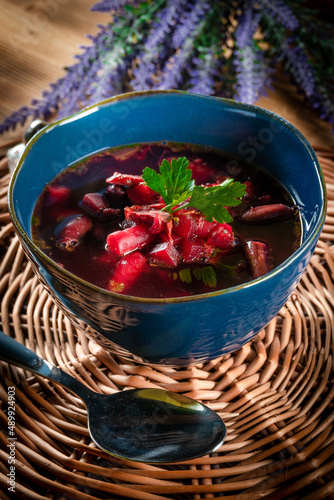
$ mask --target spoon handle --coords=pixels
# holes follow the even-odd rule
[[[79,381],[65,372],[54,366],[45,360],[41,358],[35,353],[7,335],[0,331],[0,359],[14,365],[31,371],[42,376],[61,384],[70,390],[76,393],[79,397],[85,401],[89,396],[93,396],[94,392],[87,388]]]

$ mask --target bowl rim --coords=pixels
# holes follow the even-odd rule
[[[309,142],[298,129],[289,122],[275,113],[253,104],[241,103],[237,101],[220,97],[193,93],[180,90],[147,90],[130,92],[114,96],[87,107],[64,118],[58,120],[46,126],[35,134],[28,143],[10,179],[8,190],[8,208],[14,227],[19,235],[32,253],[37,255],[41,261],[45,261],[48,265],[59,273],[76,282],[82,286],[107,297],[115,297],[119,301],[146,304],[172,304],[182,302],[193,302],[224,295],[236,293],[241,289],[247,289],[270,280],[273,276],[278,275],[295,262],[305,252],[311,247],[320,234],[325,220],[327,209],[327,202],[326,185],[322,169],[315,153]],[[160,298],[148,298],[116,293],[99,287],[77,276],[59,265],[43,252],[28,235],[21,225],[16,215],[14,207],[13,194],[16,179],[27,155],[34,144],[41,136],[65,122],[69,122],[75,117],[79,117],[115,102],[119,102],[145,96],[168,95],[188,95],[200,99],[215,100],[230,107],[253,112],[281,122],[285,128],[294,134],[304,146],[313,161],[314,166],[318,173],[323,196],[323,202],[322,209],[317,218],[316,226],[307,238],[285,261],[264,276],[236,286],[195,295],[182,297]]]

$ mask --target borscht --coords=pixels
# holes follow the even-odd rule
[[[33,240],[48,257],[73,274],[94,285],[116,293],[140,297],[161,299],[202,294],[240,285],[261,277],[285,261],[299,247],[301,240],[301,226],[298,208],[285,188],[262,169],[239,159],[231,159],[227,154],[202,146],[164,142],[124,146],[100,152],[65,169],[45,187],[36,204],[32,219]]]

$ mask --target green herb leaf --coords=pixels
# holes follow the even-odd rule
[[[166,205],[165,210],[169,212],[177,205],[186,201],[189,197],[194,186],[194,181],[191,180],[192,172],[188,167],[190,162],[185,157],[181,157],[177,159],[173,158],[170,164],[165,158],[162,162],[160,168],[160,174],[148,167],[145,168],[143,172],[142,177],[146,184],[152,189],[161,195]]]
[[[192,171],[189,167],[189,161],[184,157],[172,159],[170,163],[165,159],[161,162],[160,173],[146,166],[143,172],[142,177],[146,184],[153,190],[160,194],[166,205],[163,210],[172,213],[178,210],[189,206],[197,209],[202,212],[208,222],[214,219],[218,222],[231,222],[233,219],[226,209],[227,206],[238,206],[241,202],[240,198],[244,195],[246,189],[245,185],[232,179],[228,179],[218,185],[208,187],[196,186],[192,177]]]
[[[193,274],[198,281],[202,280],[202,268],[200,267],[196,268],[193,269]]]
[[[207,285],[211,287],[216,287],[217,283],[217,279],[216,274],[212,266],[207,266],[202,268],[202,279],[205,285]]]
[[[180,270],[179,273],[180,280],[185,283],[189,283],[188,284],[192,282],[191,273],[189,268],[187,268]]]
[[[197,186],[193,189],[191,197],[188,205],[201,211],[204,215],[207,221],[212,222],[213,218],[218,222],[231,222],[233,219],[226,209],[225,206],[238,206],[241,202],[240,198],[245,194],[246,186],[242,183],[233,181],[233,179],[228,179],[216,186],[209,187]]]
[[[208,265],[209,266],[197,267],[191,270],[189,268],[185,268],[179,271],[178,275],[174,272],[173,275],[174,279],[177,279],[177,275],[181,281],[188,284],[192,282],[192,275],[199,281],[203,281],[204,284],[210,287],[215,288],[217,284],[217,277],[214,269],[212,266]],[[175,278],[174,275],[175,274]]]

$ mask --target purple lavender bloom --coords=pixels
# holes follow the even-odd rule
[[[166,6],[159,14],[158,20],[154,24],[146,40],[144,48],[137,58],[137,68],[133,71],[134,77],[130,84],[134,90],[144,90],[153,85],[153,76],[156,72],[156,68],[158,64],[162,60],[167,49],[166,47],[169,43],[168,35],[169,35],[181,14],[183,9],[187,6],[189,0],[167,0]]]
[[[315,78],[312,66],[308,63],[308,57],[304,50],[301,46],[292,46],[287,42],[281,46],[281,54],[284,59],[286,63],[286,69],[288,69],[291,74],[296,82],[303,91],[309,99],[315,92]],[[290,42],[294,43],[292,40]]]
[[[24,125],[29,117],[34,116],[34,109],[26,106],[22,106],[22,107],[10,114],[0,125],[0,134],[15,128],[19,124]]]
[[[89,87],[96,79],[97,74],[101,67],[101,62],[98,60],[91,65],[86,73],[82,79],[80,84],[68,94],[68,98],[64,101],[61,108],[58,113],[58,118],[63,118],[78,110],[88,104],[87,100],[87,96],[89,92]]]
[[[269,71],[263,56],[263,52],[253,44],[253,38],[255,33],[259,26],[260,14],[254,11],[251,0],[248,0],[245,6],[245,10],[239,20],[239,24],[235,32],[236,48],[234,52],[234,64],[236,71],[236,86],[235,99],[244,103],[254,103],[265,91],[265,89],[269,82]]]
[[[154,83],[154,76],[156,72],[156,67],[154,62],[148,58],[143,58],[138,67],[133,71],[134,77],[130,83],[133,90],[138,91],[145,90],[152,87]],[[156,56],[159,57],[159,54]]]
[[[234,56],[234,64],[236,68],[236,91],[234,97],[237,100],[243,103],[252,104],[258,100],[260,96],[264,94],[266,88],[269,84],[270,78],[270,70],[265,62],[263,54],[260,50],[255,50],[250,44],[243,49],[236,49]]]
[[[244,10],[238,21],[238,25],[235,31],[235,36],[237,45],[239,49],[243,49],[249,44],[258,28],[260,19],[260,13],[254,11],[253,6],[253,2],[249,0],[246,1]]]
[[[205,15],[210,6],[209,2],[202,0],[198,0],[193,6],[191,13],[184,12],[181,22],[174,30],[172,40],[172,46],[177,49],[167,60],[157,82],[153,85],[152,89],[166,89],[181,88],[182,86],[185,70],[190,70],[189,60],[193,52],[196,39],[203,30],[205,23]],[[190,3],[188,3],[187,9],[190,8]]]
[[[99,70],[101,69],[102,61],[100,54],[107,50],[113,41],[113,34],[110,26],[100,26],[100,32],[96,35],[87,37],[92,40],[92,45],[87,47],[82,47],[85,52],[75,57],[79,62],[69,68],[58,90],[62,93],[58,98],[62,103],[62,107],[59,113],[59,117],[64,117],[80,109],[80,107],[87,105],[86,94],[89,95],[89,88],[95,84]],[[49,96],[49,102],[51,102],[56,96]]]
[[[299,27],[299,23],[298,20],[289,7],[281,0],[259,0],[259,8],[267,12],[268,15],[282,24],[284,27],[293,31]]]
[[[132,5],[137,5],[139,1],[131,0],[101,0],[95,4],[91,7],[91,11],[102,12],[115,12],[119,11],[123,9],[125,5],[129,4]]]
[[[99,85],[91,85],[88,93],[89,97],[88,104],[93,104],[123,92],[123,83],[128,65],[126,65],[132,61],[126,59],[124,51],[121,47],[117,47],[117,46],[104,57],[105,61],[101,65],[101,70],[98,77]]]
[[[324,58],[321,53],[322,43],[318,46],[312,41],[318,35],[330,40],[330,27],[304,13],[299,3],[291,0],[231,0],[226,3],[207,0],[96,0],[91,10],[113,14],[112,21],[105,26],[101,26],[97,35],[88,37],[92,44],[81,48],[83,52],[75,57],[75,63],[66,68],[66,74],[51,85],[49,89],[43,92],[41,98],[32,100],[30,106],[23,106],[6,118],[0,126],[0,133],[25,123],[28,118],[51,118],[56,112],[61,117],[68,115],[84,106],[130,89],[141,90],[148,88],[162,89],[185,88],[194,93],[223,95],[248,103],[255,102],[269,85],[271,75],[278,61],[282,61],[298,87],[323,119],[334,125],[334,90],[329,69],[326,73],[326,79],[321,77]],[[235,39],[233,57],[225,59],[223,64],[217,54],[230,38],[233,30]],[[256,34],[259,27],[264,35],[264,39],[272,48],[267,50],[256,43]],[[330,59],[331,47],[329,41],[325,53]],[[308,52],[312,55],[313,65],[308,58]],[[239,22],[236,29],[231,20]],[[218,16],[223,22],[219,25]]]
[[[188,72],[190,73],[189,86],[188,90],[195,93],[209,95],[213,95],[215,92],[215,85],[218,78],[217,75],[218,71],[219,61],[217,57],[215,57],[213,50],[209,49],[206,54],[196,58],[192,62],[196,65]]]
[[[182,16],[179,24],[175,30],[172,37],[172,44],[175,49],[181,48],[189,37],[192,37],[192,35],[204,17],[206,13],[210,7],[210,2],[203,0],[197,0],[193,6],[190,1],[188,7],[189,10],[185,11]]]
[[[153,85],[153,89],[160,89],[165,90],[178,88],[182,84],[183,80],[183,73],[187,68],[187,64],[192,54],[194,46],[194,42],[197,35],[197,32],[192,35],[194,36],[186,39],[182,49],[183,50],[179,49],[170,57],[166,63],[162,73],[157,83]],[[199,27],[199,31],[203,27],[203,23]]]

